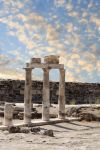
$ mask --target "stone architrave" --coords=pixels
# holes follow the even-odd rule
[[[33,69],[29,68],[24,69],[26,70],[26,78],[25,83],[24,98],[24,123],[26,124],[30,124],[31,122],[31,114],[32,102],[31,104],[32,98],[32,87],[31,74],[32,70]]]
[[[43,96],[42,109],[42,120],[45,121],[49,121],[49,114],[50,102],[49,98],[50,100],[50,95],[49,82],[49,70],[50,69],[46,68],[44,69],[43,70]]]
[[[13,124],[13,118],[14,108],[13,104],[9,103],[5,103],[4,112],[4,125],[7,126],[12,126]]]
[[[58,105],[59,111],[58,118],[61,119],[65,119],[65,69],[61,69],[59,70],[60,72],[60,76],[59,89],[59,94]]]

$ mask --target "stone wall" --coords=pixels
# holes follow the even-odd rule
[[[69,103],[72,104],[76,103],[76,104],[93,103],[94,103],[98,100],[96,99],[100,99],[100,84],[98,83],[77,83],[67,82],[65,87],[66,95],[66,103],[69,104]],[[25,81],[15,80],[0,80],[0,101],[18,102],[23,102],[24,100],[24,87]],[[42,91],[43,85],[42,81],[33,81],[32,84],[32,91],[33,95],[32,97],[32,101],[35,102],[41,103],[42,101]],[[59,87],[59,83],[57,82],[50,82],[50,101],[53,103],[57,103],[58,99],[58,95],[59,93],[58,91]]]

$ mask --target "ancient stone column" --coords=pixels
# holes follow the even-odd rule
[[[32,84],[31,77],[32,79],[31,75],[32,69],[31,68],[27,68],[25,69],[26,73],[25,85],[24,96],[24,123],[26,124],[30,124],[31,122],[31,112],[32,104],[31,106],[32,96]]]
[[[60,76],[59,89],[59,93],[58,106],[59,111],[58,118],[60,119],[64,119],[65,117],[65,69],[61,69],[59,70],[60,72]]]
[[[48,121],[49,119],[49,114],[50,100],[50,96],[49,92],[50,94],[49,83],[49,70],[50,69],[47,68],[43,69],[43,96],[42,109],[42,120],[44,121]]]
[[[12,126],[13,124],[13,116],[14,108],[13,104],[7,103],[5,103],[4,112],[4,125],[7,126]]]

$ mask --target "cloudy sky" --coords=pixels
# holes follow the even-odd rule
[[[25,65],[25,63],[29,61],[31,57],[43,57],[47,55],[55,54],[60,56],[60,63],[64,63],[66,71],[66,81],[85,82],[100,82],[100,0],[0,0],[0,78],[24,79],[24,70],[22,69]],[[39,80],[43,78],[43,73],[41,69],[35,69],[32,73],[34,79],[39,79]],[[50,73],[50,79],[55,80],[59,78],[59,72],[52,70]]]

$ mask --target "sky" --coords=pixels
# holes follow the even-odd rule
[[[25,72],[24,68],[27,61],[28,63],[32,57],[39,57],[43,58],[44,56],[51,55],[56,55],[60,56],[60,63],[65,65],[66,72],[65,76],[67,82],[100,82],[100,0],[0,0],[0,78],[7,79],[25,79]],[[32,72],[32,76],[33,80],[43,80],[43,73],[42,69],[34,69]],[[55,80],[59,81],[59,70],[50,70],[50,80]]]

